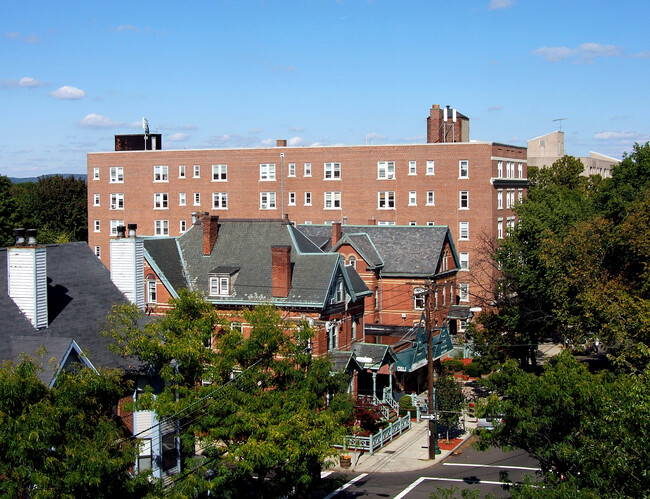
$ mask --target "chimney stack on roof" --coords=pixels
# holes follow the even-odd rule
[[[203,256],[209,256],[216,241],[218,234],[218,226],[219,216],[212,216],[207,213],[206,214],[202,221],[203,229]]]
[[[127,227],[123,225],[117,227],[117,237],[110,239],[110,271],[111,279],[117,288],[125,295],[128,300],[143,310],[145,305],[144,292],[144,246],[142,238],[136,236],[137,224],[128,224],[128,238],[127,234]]]
[[[335,246],[338,241],[340,240],[342,235],[341,222],[333,222],[332,225],[332,235],[331,242],[332,246]]]
[[[272,297],[287,297],[289,293],[291,285],[291,246],[277,245],[271,246],[272,254]]]

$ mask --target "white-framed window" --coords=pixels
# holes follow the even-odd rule
[[[460,160],[459,163],[459,178],[468,178],[469,176],[469,167],[468,160]]]
[[[111,220],[110,223],[110,235],[112,236],[116,236],[117,234],[117,228],[120,226],[124,226],[124,220]]]
[[[111,193],[110,196],[110,210],[120,210],[124,209],[124,194],[122,193]]]
[[[524,163],[520,162],[518,164],[517,170],[518,168],[518,178],[523,178],[523,164]]]
[[[95,255],[99,258],[101,257],[101,247],[99,246],[94,246],[94,251]]]
[[[101,225],[100,224],[100,220],[94,220],[94,232],[99,234]]]
[[[223,182],[227,181],[227,164],[212,164],[212,182]]]
[[[434,191],[427,191],[426,205],[429,206],[434,206],[435,204],[435,198]]]
[[[260,192],[260,209],[265,210],[276,209],[276,192]]]
[[[296,175],[296,168],[295,163],[289,163],[288,168],[288,176],[291,177],[295,177]]]
[[[435,226],[435,222],[433,221],[427,221],[426,224],[428,226]]]
[[[508,217],[506,223],[507,233],[511,233],[514,230],[515,226],[515,217]]]
[[[515,203],[515,196],[516,190],[513,188],[512,187],[510,194],[511,197],[510,204],[511,207],[514,207]]]
[[[395,161],[378,161],[377,166],[378,164],[378,179],[388,180],[391,179],[395,179]]]
[[[296,204],[296,193],[294,192],[289,192],[288,203],[289,206],[295,206]]]
[[[93,180],[100,180],[100,171],[99,167],[94,167],[93,170]]]
[[[304,163],[304,176],[307,177],[311,177],[312,175],[311,163]]]
[[[458,285],[459,297],[460,301],[463,302],[468,302],[469,300],[469,284],[467,283],[461,283]]]
[[[154,209],[168,209],[168,193],[154,193]]]
[[[460,268],[461,271],[468,271],[469,269],[469,253],[467,252],[460,252],[459,254]]]
[[[95,192],[93,199],[93,206],[100,206],[100,194],[96,193]]]
[[[196,206],[200,206],[201,202],[201,196],[199,192],[195,192],[194,194],[193,192],[193,205]]]
[[[395,209],[395,191],[383,191],[378,193],[378,209]]]
[[[408,205],[411,206],[416,206],[417,204],[417,195],[416,191],[410,191],[409,194],[409,198]]]
[[[514,205],[514,197],[515,189],[507,189],[506,192],[506,208],[509,209]]]
[[[518,190],[517,200],[521,203],[523,199],[523,190],[524,189],[520,188]]]
[[[305,192],[305,198],[304,205],[307,206],[311,206],[312,204],[312,197],[311,192]]]
[[[498,239],[502,239],[503,237],[503,221],[502,219],[498,219],[497,222],[497,237]]]
[[[260,174],[259,181],[273,181],[276,179],[275,170],[275,164],[260,164]]]
[[[429,160],[429,161],[426,162],[426,175],[434,175],[435,173],[435,166],[434,161]]]
[[[185,220],[180,220],[179,223],[179,231],[180,233],[184,233],[187,229],[187,221]]]
[[[460,191],[459,194],[459,209],[469,209],[469,192],[467,191]]]
[[[324,163],[324,180],[341,180],[341,163],[337,162],[331,162],[329,163]]]
[[[226,296],[230,295],[230,276],[210,276],[210,295],[217,296]]]
[[[186,169],[185,165],[179,165],[179,169],[178,178],[182,178],[182,179],[186,178]]]
[[[427,290],[424,288],[418,287],[414,289],[413,299],[414,301],[414,310],[424,310],[425,306],[425,295]]]
[[[154,182],[168,182],[168,166],[164,165],[158,165],[154,166]]]
[[[312,221],[310,220],[305,220],[304,224],[307,225],[311,225],[312,223]]]
[[[357,260],[355,256],[354,255],[350,255],[347,260],[346,265],[356,269],[356,264]]]
[[[380,220],[376,222],[378,226],[395,226],[397,222],[393,221],[382,221]]]
[[[502,210],[503,208],[503,189],[498,189],[497,192],[497,208],[498,210]]]
[[[324,192],[324,209],[341,209],[341,192]]]
[[[137,472],[143,472],[152,468],[152,451],[151,438],[142,438],[138,440],[140,451],[137,460]]]
[[[193,178],[200,178],[200,165],[196,164],[194,165],[193,166]]]
[[[156,279],[152,276],[146,278],[147,292],[147,304],[153,304],[157,303],[157,284]]]
[[[228,209],[227,196],[227,192],[212,192],[212,209]]]
[[[497,166],[497,176],[498,178],[502,178],[503,176],[503,161],[498,161]]]
[[[411,226],[417,226],[417,222],[415,221],[409,221],[408,225]]]
[[[408,175],[417,175],[417,162],[412,160],[410,161],[409,162],[409,166]]]
[[[109,183],[123,183],[124,181],[124,174],[123,167],[110,167],[109,172]]]
[[[169,221],[167,220],[155,220],[154,223],[154,234],[158,236],[162,235],[164,236],[168,236],[169,234]]]
[[[515,163],[513,162],[508,162],[507,165],[507,177],[510,178],[514,178],[515,176]]]
[[[179,206],[185,206],[186,204],[186,193],[184,192],[179,192]]]
[[[469,238],[469,222],[459,222],[459,239],[462,240],[468,240]]]

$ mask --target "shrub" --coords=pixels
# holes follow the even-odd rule
[[[445,372],[451,373],[458,372],[462,370],[464,365],[461,360],[453,359],[447,359],[441,362],[442,368]]]
[[[471,377],[479,377],[483,374],[489,372],[479,363],[474,361],[464,366],[463,373]]]
[[[405,416],[410,410],[413,417],[415,414],[415,408],[412,401],[412,397],[409,395],[405,395],[399,400],[400,408],[400,416]]]

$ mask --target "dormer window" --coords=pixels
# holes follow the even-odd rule
[[[233,282],[234,275],[239,271],[239,267],[219,266],[209,273],[209,296],[232,296]]]
[[[330,304],[335,304],[343,302],[345,297],[343,279],[339,278],[336,283],[334,292],[333,292],[331,297]]]

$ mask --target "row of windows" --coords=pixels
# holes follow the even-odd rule
[[[396,161],[377,161],[377,178],[381,180],[392,180],[396,178]],[[328,180],[341,180],[341,162],[329,162],[323,164],[323,179]],[[276,163],[264,163],[259,165],[259,181],[276,181]],[[153,182],[169,182],[169,167],[165,165],[154,165],[153,170]],[[226,164],[214,164],[212,168],[212,181],[220,181],[224,182],[228,180]],[[124,183],[124,167],[109,167],[109,183]],[[469,160],[459,160],[459,178],[469,178]],[[408,161],[408,176],[417,175],[417,161]],[[425,175],[435,175],[434,161],[426,161]],[[312,177],[312,163],[303,163],[303,176]],[[288,177],[296,177],[296,163],[288,163]],[[178,178],[186,178],[186,165],[178,165]],[[193,165],[193,178],[201,178],[201,165]],[[100,168],[96,166],[93,170],[93,180],[100,180]]]
[[[425,296],[427,292],[425,288],[415,288],[413,295],[413,304],[415,310],[425,310]],[[447,288],[445,284],[440,288],[435,290],[433,294],[434,308],[437,310],[441,301],[444,308],[447,303]],[[458,283],[458,297],[461,302],[465,302],[469,301],[469,283]],[[449,303],[454,304],[455,302],[454,288],[453,283],[450,283],[449,290]]]
[[[517,190],[517,199],[520,203],[523,198],[523,189],[509,188],[511,189],[506,189],[506,208],[509,209],[515,206],[515,193]],[[497,209],[503,209],[503,189],[497,189]]]
[[[497,219],[497,238],[501,240],[504,236],[504,223],[503,219]],[[513,230],[515,226],[515,217],[507,217],[505,226],[508,233]]]
[[[517,163],[516,167],[517,169],[517,176],[515,176],[515,162],[509,161],[505,163],[505,178],[523,178],[523,163],[521,162]],[[497,178],[504,178],[504,161],[498,161],[497,166]]]

